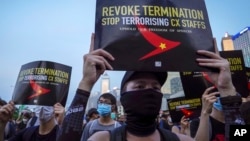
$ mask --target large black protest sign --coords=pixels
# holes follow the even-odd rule
[[[182,82],[183,88],[185,95],[186,98],[201,98],[202,94],[204,93],[205,89],[209,87],[214,86],[213,82],[210,79],[207,72],[180,72],[180,77]],[[216,90],[215,88],[214,90]]]
[[[246,67],[246,72],[248,79],[248,89],[250,93],[250,68],[248,67]]]
[[[220,55],[224,58],[228,60],[230,64],[230,67],[233,85],[234,85],[238,93],[240,93],[245,98],[248,94],[248,89],[247,84],[248,86],[246,68],[245,66],[241,50],[236,50],[234,51],[220,51]],[[180,72],[180,76],[185,95],[186,98],[190,98],[201,97],[204,92],[208,87],[215,86],[211,79],[209,77],[209,73],[211,72]],[[215,91],[216,89],[212,90]]]
[[[199,67],[195,60],[198,56],[195,52],[200,49],[214,51],[213,38],[204,0],[128,0],[124,1],[114,0],[97,0],[96,5],[95,41],[94,46],[95,49],[102,48],[108,51],[115,57],[116,61],[109,61],[115,70],[133,70],[166,71],[197,71],[206,70],[206,68]]]
[[[232,77],[233,83],[235,87],[237,92],[241,94],[243,97],[247,97],[248,95],[248,80],[247,76],[246,69],[242,52],[242,50],[234,50],[232,51],[220,51],[220,55],[224,58],[228,60],[230,64],[230,69],[232,73]]]
[[[63,106],[65,106],[68,94],[70,82],[72,68],[69,66],[61,64],[55,62],[45,61],[35,61],[22,65],[22,66],[18,76],[13,95],[13,100],[15,104],[38,105],[44,105],[51,106],[55,104],[56,102],[60,102]]]

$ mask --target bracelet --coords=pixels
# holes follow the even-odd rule
[[[79,89],[78,88],[76,92],[79,94],[89,96],[90,94],[91,93],[85,90]]]

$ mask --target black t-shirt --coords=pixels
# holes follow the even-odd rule
[[[161,119],[160,124],[159,122],[159,127],[166,129],[171,131],[173,126],[174,125],[169,125],[167,122],[167,121]]]
[[[20,131],[26,128],[26,124],[23,123],[23,121],[19,122],[21,123],[16,124],[17,131]]]
[[[225,139],[225,124],[217,120],[210,116],[209,118],[210,122],[211,123],[209,123],[212,129],[210,129],[211,131],[210,135],[208,136],[212,139],[209,141],[224,141]],[[199,118],[192,120],[192,122],[190,124],[190,131],[191,137],[195,137],[196,133],[198,129],[199,123],[200,122]]]
[[[210,118],[212,129],[212,141],[224,141],[225,139],[225,124],[211,117]]]
[[[24,129],[19,132],[13,137],[7,141],[54,141],[56,140],[57,132],[58,128],[59,128],[57,124],[48,134],[44,135],[40,135],[39,132],[39,126],[35,126]]]
[[[192,120],[190,124],[190,135],[193,139],[194,138],[198,129],[200,120],[199,118],[196,118]]]

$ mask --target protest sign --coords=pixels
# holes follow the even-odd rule
[[[182,117],[184,116],[190,120],[191,120],[200,116],[201,109],[202,105],[201,98],[187,98],[183,97],[181,98],[177,98],[169,99],[167,100],[168,106],[172,121],[175,123],[179,123]]]
[[[246,67],[246,72],[248,79],[248,89],[250,93],[250,68],[248,67]]]
[[[214,51],[213,38],[208,16],[204,0],[190,0],[186,1],[180,0],[129,0],[124,1],[108,0],[97,0],[96,5],[95,38],[94,49],[97,49],[101,48],[111,53],[115,57],[115,61],[111,61],[109,62],[115,70],[152,71],[207,71],[208,68],[200,67],[195,60],[198,57],[205,57],[197,55],[196,51],[200,49],[205,50]]]
[[[205,72],[180,72],[180,76],[184,92],[185,93],[185,97],[190,98],[200,98],[204,92],[206,88],[213,86],[214,86],[213,82],[211,82],[207,73]]]
[[[228,60],[230,64],[230,68],[232,76],[232,80],[233,84],[235,87],[237,92],[241,94],[241,96],[246,97],[248,94],[248,86],[247,88],[248,82],[247,75],[241,50],[236,50],[234,51],[221,51],[219,52],[222,57]],[[201,97],[207,87],[215,86],[212,81],[209,77],[209,72],[180,72],[180,76],[182,83],[183,88],[185,95],[186,98],[190,98]],[[212,90],[217,92],[217,89]]]
[[[65,106],[68,94],[70,82],[72,67],[68,66],[54,62],[46,61],[35,61],[22,65],[22,66],[18,75],[13,95],[13,100],[15,104],[34,105],[40,105],[53,106],[56,102],[60,102],[63,106]]]
[[[233,84],[235,87],[237,92],[243,97],[247,97],[249,92],[248,91],[248,79],[246,71],[246,69],[242,52],[242,50],[233,50],[231,51],[220,51],[220,55],[224,58],[228,60],[230,64],[230,69],[232,74],[232,78]]]

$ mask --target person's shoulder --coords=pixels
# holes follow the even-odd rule
[[[84,129],[86,128],[90,128],[91,124],[93,127],[93,125],[95,121],[96,120],[92,120],[92,121],[87,122]]]
[[[87,124],[91,124],[98,119],[93,119],[95,120],[92,120],[86,123]]]
[[[39,125],[35,126],[31,126],[24,129],[23,129],[26,135],[28,132],[28,134],[32,132],[32,133],[36,131],[34,130],[38,130],[39,126]]]
[[[115,121],[116,127],[119,127],[123,125],[121,124],[117,121]]]
[[[86,140],[88,141],[109,141],[110,139],[110,135],[109,131],[100,131],[95,133]]]
[[[195,141],[195,139],[187,135],[182,134],[178,133],[175,133],[179,139],[181,141]]]

